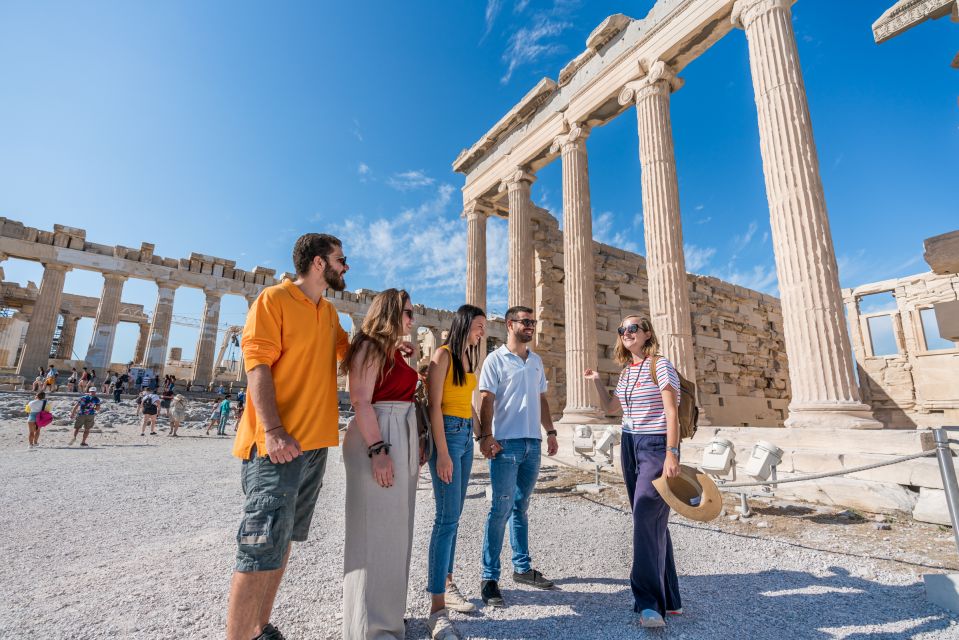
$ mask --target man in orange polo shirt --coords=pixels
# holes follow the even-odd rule
[[[282,640],[283,636],[269,621],[274,600],[288,560],[292,541],[305,542],[326,466],[327,448],[338,444],[337,360],[344,358],[349,338],[341,326],[335,307],[322,297],[326,288],[341,292],[345,287],[344,275],[348,268],[340,240],[330,235],[310,233],[298,238],[292,253],[298,278],[264,289],[249,310],[241,341],[248,380],[247,407],[238,428],[232,453],[243,460],[241,478],[245,499],[244,513],[237,536],[238,554],[231,585],[227,622],[227,640]]]

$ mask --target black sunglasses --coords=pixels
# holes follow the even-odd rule
[[[413,310],[408,309],[404,309],[403,312],[406,317],[411,321],[414,320],[414,314]]]
[[[344,256],[326,256],[327,262],[334,260],[338,262],[343,266],[347,266],[347,256],[343,255]]]
[[[633,323],[624,327],[620,326],[617,330],[619,336],[623,336],[628,333],[633,334],[637,333],[641,328],[639,324]]]
[[[534,319],[516,319],[511,322],[517,322],[522,324],[526,328],[536,328],[538,321]]]

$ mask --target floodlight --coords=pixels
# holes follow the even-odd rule
[[[596,451],[605,455],[611,465],[613,460],[613,449],[620,441],[620,431],[615,427],[608,427],[601,435],[595,445]]]
[[[700,467],[704,471],[709,475],[722,476],[729,474],[730,470],[735,470],[735,449],[732,442],[727,439],[719,437],[713,437],[704,450]]]
[[[754,446],[750,458],[745,467],[745,473],[760,481],[765,481],[775,474],[775,467],[782,462],[783,450],[768,441],[758,441]]]
[[[575,453],[587,458],[590,458],[595,452],[595,447],[592,429],[587,425],[577,425],[575,429],[573,440],[573,446]]]

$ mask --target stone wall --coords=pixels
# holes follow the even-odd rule
[[[776,298],[705,276],[689,275],[697,377],[703,416],[700,424],[720,424],[730,426],[782,426],[790,396],[780,306]],[[537,328],[536,349],[543,359],[550,385],[549,399],[554,416],[562,412],[565,396],[564,282],[562,233],[555,218],[542,208],[534,214],[536,310],[540,322]],[[609,387],[614,386],[621,368],[613,358],[617,327],[626,314],[648,315],[649,308],[645,259],[640,255],[594,241],[599,369]]]
[[[922,320],[922,311],[931,309],[935,303],[959,300],[959,275],[940,275],[927,273],[860,286],[843,292],[850,324],[850,335],[855,353],[863,401],[871,405],[877,418],[888,428],[934,427],[959,423],[959,348],[931,349]],[[871,318],[879,320],[881,316],[889,316],[897,353],[885,355],[875,353],[869,322]],[[895,299],[895,309],[865,313],[860,309],[863,296],[890,292]]]

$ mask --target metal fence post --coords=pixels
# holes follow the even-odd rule
[[[949,429],[959,429],[959,427],[945,427],[933,430],[934,438],[936,445],[938,463],[943,483],[948,510],[952,524],[955,541],[959,552],[959,486],[954,465],[952,459],[952,454],[949,441]]]

